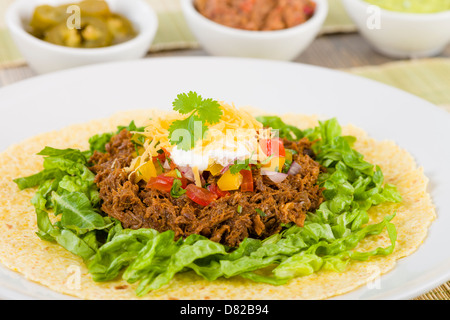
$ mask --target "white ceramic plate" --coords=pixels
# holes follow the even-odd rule
[[[340,72],[299,64],[258,60],[225,58],[174,58],[152,59],[113,64],[107,64],[70,70],[38,77],[0,89],[0,152],[12,144],[39,133],[62,128],[70,124],[88,121],[95,118],[106,117],[117,111],[128,109],[152,108],[171,109],[171,103],[178,93],[194,90],[206,97],[211,97],[240,105],[251,105],[276,113],[293,112],[337,117],[341,124],[352,123],[364,129],[375,139],[392,139],[413,154],[430,179],[430,191],[437,209],[438,219],[433,223],[426,241],[413,255],[400,260],[394,270],[382,276],[377,286],[366,286],[338,298],[353,299],[406,299],[413,298],[450,280],[450,236],[448,231],[450,217],[450,115],[429,103],[414,96],[381,84]],[[0,298],[68,298],[25,280],[20,275],[0,267]]]

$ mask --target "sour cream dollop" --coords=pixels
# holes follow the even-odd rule
[[[241,143],[232,143],[234,144],[221,143],[221,141],[217,141],[214,145],[223,146],[222,148],[197,148],[187,151],[180,149],[176,146],[171,150],[171,158],[177,166],[188,166],[192,168],[197,167],[199,171],[203,171],[207,169],[210,164],[219,164],[225,167],[229,165],[234,164],[236,160],[243,161],[251,157],[256,151],[251,146]]]

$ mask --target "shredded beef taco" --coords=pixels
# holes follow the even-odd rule
[[[190,93],[178,95],[173,103],[174,111],[142,110],[117,114],[108,119],[98,120],[39,135],[11,147],[0,155],[0,189],[2,193],[0,209],[0,262],[29,279],[62,293],[84,299],[323,299],[348,292],[370,282],[395,267],[396,261],[414,252],[424,239],[436,213],[426,189],[427,179],[410,154],[390,141],[374,141],[363,130],[350,126],[341,127],[335,118],[319,122],[315,116],[293,115],[266,115],[254,110],[244,110]]]

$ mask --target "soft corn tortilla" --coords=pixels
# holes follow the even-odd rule
[[[346,271],[341,273],[321,271],[309,276],[296,278],[285,285],[279,286],[257,283],[238,277],[210,282],[201,278],[193,272],[178,274],[170,284],[139,299],[323,299],[346,293],[366,284],[372,287],[382,286],[382,281],[378,277],[394,268],[397,260],[413,253],[425,239],[429,226],[435,218],[435,210],[427,190],[428,179],[424,175],[422,168],[418,168],[412,156],[391,141],[374,141],[362,130],[349,125],[343,128],[344,135],[352,135],[358,137],[354,148],[364,155],[366,160],[380,166],[384,173],[386,182],[396,185],[404,200],[401,204],[385,204],[372,208],[370,212],[371,223],[381,221],[384,216],[397,212],[396,216],[392,222],[396,225],[398,236],[395,251],[391,255],[384,257],[374,257],[364,262],[352,261]],[[132,120],[146,119],[162,112],[154,110],[139,110],[119,113],[107,119],[98,120],[83,124],[71,126],[59,131],[42,134],[10,147],[0,155],[0,262],[30,280],[46,286],[55,291],[83,299],[138,299],[134,291],[136,287],[122,280],[104,283],[97,283],[92,280],[81,258],[77,257],[58,245],[44,241],[37,237],[36,214],[30,200],[35,193],[35,189],[20,191],[12,179],[30,175],[42,170],[42,157],[35,155],[46,146],[58,148],[77,148],[84,150],[88,148],[88,139],[95,134],[114,131],[118,125],[125,125]],[[385,247],[391,245],[386,232],[380,235],[368,237],[359,244],[357,251],[371,250],[380,246]],[[306,116],[289,114],[282,117],[285,122],[303,128],[314,126],[318,124],[316,116]],[[253,109],[254,114],[260,113]]]

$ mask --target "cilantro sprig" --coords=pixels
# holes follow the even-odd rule
[[[172,103],[174,110],[184,115],[188,115],[184,120],[177,120],[172,123],[169,128],[169,139],[171,144],[179,146],[181,149],[186,151],[192,149],[195,145],[196,141],[203,139],[208,129],[207,125],[211,125],[219,122],[223,113],[218,102],[210,98],[204,100],[201,95],[191,91],[188,93],[180,93]]]
[[[253,164],[250,159],[249,157],[242,162],[240,162],[236,160],[234,164],[229,167],[230,173],[232,174],[236,174],[240,172],[242,170],[251,170],[251,164]]]

